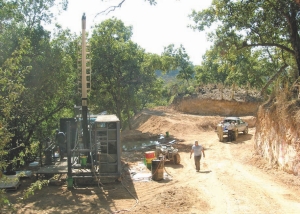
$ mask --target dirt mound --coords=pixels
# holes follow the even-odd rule
[[[121,134],[123,142],[124,141],[142,139],[156,138],[160,134],[166,135],[166,132],[168,132],[171,138],[177,139],[182,142],[186,135],[193,135],[197,136],[198,132],[209,131],[214,131],[216,126],[224,117],[222,116],[210,116],[192,115],[183,113],[176,110],[171,107],[157,107],[153,109],[146,109],[141,112],[133,118],[132,123],[132,130],[124,129]],[[249,127],[255,127],[256,118],[252,116],[248,116],[246,117],[242,117],[249,125]]]
[[[196,135],[201,131],[214,130],[216,125],[221,121],[223,117],[215,116],[210,116],[206,117],[194,115],[190,115],[179,112],[170,107],[171,108],[162,107],[158,107],[153,109],[146,109],[141,112],[133,118],[132,130],[125,129],[122,133],[122,139],[123,141],[135,139],[139,139],[156,138],[160,134],[166,135],[167,131],[171,138],[175,138],[180,139],[184,138],[184,134],[187,133]]]

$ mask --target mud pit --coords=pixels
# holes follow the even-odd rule
[[[158,108],[154,110],[149,110],[138,116],[133,123],[134,131],[124,131],[122,135],[124,139],[145,138],[169,131],[171,138],[177,139],[179,143],[175,146],[180,150],[181,162],[180,166],[169,163],[165,163],[165,169],[170,178],[159,181],[133,181],[130,175],[134,170],[147,171],[141,164],[141,159],[143,155],[142,151],[123,152],[122,157],[124,171],[121,182],[106,183],[102,186],[79,187],[68,191],[66,184],[50,185],[37,192],[23,203],[18,203],[15,199],[21,196],[21,190],[27,188],[29,180],[24,180],[19,191],[7,193],[9,197],[16,205],[17,209],[16,213],[156,213],[279,213],[299,213],[300,209],[300,184],[299,177],[291,175],[271,167],[266,162],[255,155],[252,139],[256,128],[250,128],[247,135],[240,134],[237,141],[231,143],[219,142],[213,126],[222,119],[219,117],[210,117],[182,114],[173,110],[162,108]],[[189,158],[190,149],[195,138],[205,147],[206,157],[201,160],[201,169],[199,174],[195,171],[193,160]]]

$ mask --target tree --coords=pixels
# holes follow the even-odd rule
[[[172,65],[172,67],[170,68],[176,69],[180,72],[179,73],[176,77],[176,78],[187,81],[187,82],[189,86],[189,80],[193,78],[194,73],[194,69],[192,64],[189,60],[189,57],[185,49],[181,44],[179,48],[175,49],[173,44],[172,44],[167,47],[165,47],[162,56],[165,56],[170,57],[170,62],[166,64]]]
[[[59,113],[63,108],[73,108],[75,89],[75,79],[76,75],[75,70],[76,61],[74,45],[76,38],[72,37],[70,32],[59,30],[53,39],[51,39],[50,32],[46,31],[41,25],[43,21],[50,20],[51,16],[47,13],[53,1],[36,1],[31,5],[32,1],[4,2],[0,9],[1,18],[0,29],[0,43],[1,47],[0,62],[0,108],[0,170],[12,170],[18,164],[24,164],[25,160],[30,161],[34,147],[42,142],[43,138],[52,134],[53,129],[57,126],[57,122]],[[34,189],[41,188],[41,183],[39,182],[32,185],[25,193],[26,198]],[[0,194],[0,207],[9,202]]]
[[[229,48],[225,50],[217,43],[212,46],[211,50],[210,48],[203,57],[202,65],[195,68],[196,72],[196,78],[199,83],[205,83],[203,84],[212,83],[221,83],[225,85],[230,85],[235,84],[242,87],[248,86],[253,87],[258,89],[263,87],[266,82],[278,67],[278,64],[280,64],[280,60],[278,60],[280,53],[277,53],[271,49],[270,47],[268,51],[264,50],[253,50],[245,49],[237,51],[235,48]],[[266,55],[265,52],[272,52],[272,56],[271,54]]]
[[[254,50],[258,48],[265,47],[273,48],[273,51],[281,50],[284,54],[278,55],[280,63],[279,68],[286,63],[285,59],[293,58],[297,68],[296,78],[298,78],[300,73],[300,59],[299,16],[297,15],[300,7],[292,0],[275,0],[259,1],[253,0],[243,1],[215,0],[210,8],[199,12],[193,11],[193,13],[189,16],[192,17],[195,23],[192,28],[202,31],[207,28],[217,24],[217,29],[213,38],[216,44],[220,46],[226,51],[231,48],[235,48],[238,51],[246,48]],[[289,65],[293,67],[293,62],[288,61]],[[265,54],[269,51],[265,49],[260,50],[266,50]]]
[[[15,117],[12,113],[12,109],[16,106],[21,107],[20,103],[16,102],[22,93],[25,89],[23,85],[24,75],[30,71],[28,70],[20,70],[20,63],[24,54],[26,54],[26,50],[29,44],[27,40],[23,40],[21,44],[20,49],[14,51],[11,58],[7,59],[4,64],[2,68],[0,68],[0,101],[1,99],[0,106],[1,111],[0,114],[0,169],[1,173],[9,164],[16,164],[17,160],[18,159],[14,158],[10,162],[6,161],[6,158],[9,154],[9,150],[5,149],[13,136],[10,129],[9,122],[10,118]],[[8,202],[4,195],[4,191],[0,190],[0,209],[2,209],[5,204],[8,204]]]
[[[136,100],[138,104],[138,108],[134,109],[135,114],[140,110],[144,108],[152,105],[156,105],[165,103],[165,98],[166,97],[162,96],[162,92],[164,84],[163,80],[157,78],[155,71],[156,71],[163,68],[163,57],[156,54],[147,53],[144,55],[144,59],[141,65],[141,72],[145,75],[140,80],[141,86],[137,92],[136,96]]]
[[[0,36],[0,43],[3,49],[0,59],[2,70],[6,71],[10,67],[7,67],[7,57],[13,61],[17,60],[12,54],[22,46],[23,41],[27,41],[26,52],[18,60],[18,67],[14,68],[20,71],[26,70],[28,72],[21,75],[15,75],[10,78],[22,79],[22,83],[18,80],[24,89],[13,102],[20,104],[10,107],[10,116],[5,116],[4,108],[0,110],[0,115],[5,118],[8,130],[12,137],[8,146],[10,148],[16,148],[21,142],[23,147],[13,151],[10,155],[10,159],[17,157],[24,157],[32,144],[43,140],[44,137],[50,134],[57,122],[56,114],[64,108],[68,106],[73,106],[74,94],[74,84],[76,75],[74,65],[74,58],[75,50],[68,52],[72,42],[70,33],[61,31],[57,40],[50,40],[50,34],[40,25],[43,18],[46,18],[47,14],[40,14],[34,16],[35,13],[40,13],[41,11],[32,9],[33,11],[27,10],[30,6],[30,1],[23,1],[19,4],[14,4],[12,8],[16,13],[10,13],[9,21],[4,21],[5,29],[2,30]],[[30,14],[35,17],[34,21],[17,23],[21,14]],[[47,8],[47,4],[53,1],[44,1],[45,5],[40,5],[44,2],[39,2],[39,8]],[[7,90],[3,89],[6,94]]]
[[[125,115],[128,118],[132,109],[138,108],[135,96],[143,84],[144,78],[147,78],[148,74],[142,72],[141,66],[144,60],[145,53],[143,49],[131,41],[132,31],[132,27],[126,27],[122,21],[113,18],[105,21],[95,27],[95,29],[90,40],[91,48],[93,77],[92,81],[91,102],[95,109],[99,111],[107,110],[110,112],[115,112],[122,122]],[[149,83],[151,84],[151,79],[149,79]],[[100,96],[102,100],[98,100]]]

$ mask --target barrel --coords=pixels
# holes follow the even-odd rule
[[[151,169],[151,162],[154,158],[155,160],[155,151],[148,151],[146,152],[145,153],[145,162],[148,169]]]
[[[87,156],[81,156],[80,158],[80,162],[82,167],[85,167],[87,163]]]
[[[166,134],[166,138],[169,138],[169,132],[167,130]]]
[[[163,179],[164,171],[164,161],[162,160],[157,159],[153,159],[152,162],[151,166],[152,180],[158,181]]]

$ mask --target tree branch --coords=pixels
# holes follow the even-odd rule
[[[115,6],[111,6],[107,8],[107,9],[96,14],[94,18],[95,18],[99,15],[103,14],[107,14],[106,15],[113,11],[114,11],[118,8],[121,8],[122,4],[127,0],[122,0],[119,4]],[[157,4],[156,0],[146,0],[144,1],[148,1],[150,5],[155,5]]]
[[[262,95],[270,84],[276,79],[277,79],[277,77],[289,66],[285,63],[279,70],[276,74],[272,75],[274,76],[272,77],[271,78],[262,89],[260,93],[260,95]]]
[[[295,55],[295,54],[294,50],[291,49],[283,45],[278,44],[274,43],[263,43],[259,44],[261,43],[255,44],[247,44],[247,42],[244,42],[241,48],[238,48],[238,50],[248,47],[253,47],[266,46],[277,47],[282,49],[294,55]]]
[[[105,10],[100,12],[96,14],[94,18],[95,18],[99,15],[104,14],[106,15],[113,11],[115,11],[115,9],[120,8],[122,5],[126,0],[122,0],[119,4],[115,6],[111,6],[106,9]]]

